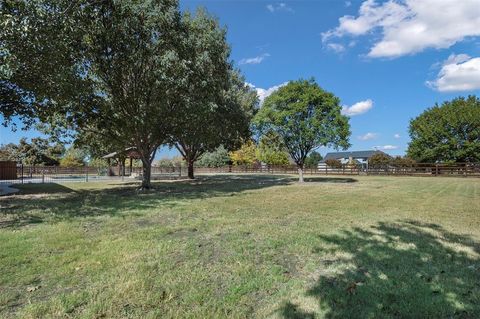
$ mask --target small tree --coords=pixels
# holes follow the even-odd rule
[[[162,158],[155,162],[155,166],[166,167],[185,167],[186,165],[185,160],[180,156],[173,156],[175,157],[170,157],[172,158],[166,157]]]
[[[340,168],[342,167],[342,163],[337,159],[327,159],[325,162],[326,165],[331,168]]]
[[[299,176],[299,182],[303,182],[303,171],[306,158],[311,151],[321,146],[327,146],[345,149],[350,145],[348,141],[350,134],[350,128],[347,117],[341,114],[340,100],[333,94],[325,91],[312,79],[295,81],[291,82],[266,98],[262,107],[256,117],[255,122],[261,131],[266,130],[274,131],[281,137],[288,152],[297,165]]]
[[[88,163],[89,166],[101,169],[100,168],[104,169],[109,167],[107,160],[106,160],[102,158],[92,158]]]
[[[382,152],[377,152],[369,158],[368,163],[369,167],[384,167],[389,165],[392,163],[392,159],[389,155]]]
[[[312,151],[308,157],[307,158],[305,162],[306,165],[312,167],[317,167],[319,162],[323,159],[323,158],[320,153],[316,151]]]
[[[198,166],[203,167],[221,167],[229,164],[230,162],[230,158],[228,152],[223,145],[220,145],[215,151],[206,153],[201,156],[197,163]]]
[[[85,165],[85,163],[86,153],[83,151],[79,149],[72,147],[70,147],[66,152],[64,156],[60,161],[60,166],[67,167],[81,167]]]
[[[249,140],[241,146],[240,149],[237,150],[229,153],[230,158],[234,166],[235,165],[249,165],[253,164],[257,162],[256,153],[256,147],[255,143],[251,140]]]
[[[256,152],[256,156],[258,160],[269,165],[285,165],[289,164],[289,156],[285,149],[284,145],[282,144],[282,140],[280,136],[274,132],[268,132],[260,138],[259,144]]]

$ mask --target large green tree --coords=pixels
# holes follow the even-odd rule
[[[150,188],[151,163],[160,144],[173,142],[185,151],[183,155],[191,162],[204,152],[221,144],[227,145],[245,134],[246,112],[240,107],[239,92],[246,89],[239,86],[232,89],[235,81],[228,58],[229,50],[225,40],[225,30],[221,29],[216,21],[203,12],[195,16],[180,12],[177,0],[107,0],[103,1],[81,0],[29,0],[21,1],[7,0],[2,3],[0,54],[2,60],[1,77],[1,111],[7,123],[15,116],[20,116],[27,125],[38,119],[49,124],[51,132],[74,133],[77,142],[104,146],[110,141],[112,146],[103,148],[119,151],[128,146],[134,146],[140,155],[143,166],[142,188]],[[223,130],[228,122],[231,130]]]
[[[80,135],[95,136],[122,145],[135,146],[140,154],[143,166],[142,188],[150,188],[151,164],[158,146],[165,142],[170,128],[174,123],[176,101],[188,81],[183,77],[189,70],[189,61],[184,59],[182,40],[188,34],[189,28],[183,25],[177,0],[108,0],[102,1],[29,0],[25,1],[6,1],[2,6],[2,60],[7,65],[2,70],[2,113],[7,120],[16,115],[23,116],[27,123],[34,117],[52,124],[52,130],[57,130],[59,124]]]
[[[182,38],[182,59],[188,62],[188,68],[183,76],[184,80],[181,84],[181,93],[178,97],[179,115],[175,120],[175,125],[170,135],[170,144],[176,147],[187,164],[189,178],[194,178],[194,164],[206,152],[213,151],[221,145],[230,150],[238,147],[242,139],[249,137],[249,125],[253,110],[257,100],[255,92],[248,86],[238,72],[233,69],[230,59],[230,48],[226,40],[226,30],[218,25],[218,21],[210,16],[203,10],[198,10],[195,15],[186,13],[182,18],[182,26],[186,29]]]
[[[255,123],[261,131],[265,130],[277,133],[282,139],[286,149],[297,166],[299,174],[299,181],[303,183],[303,171],[306,158],[311,151],[321,146],[325,146],[346,149],[349,145],[350,127],[347,117],[341,114],[340,99],[323,89],[312,79],[294,81],[290,82],[265,99],[262,107],[255,118]]]
[[[411,120],[409,130],[411,140],[407,152],[408,156],[419,162],[476,162],[480,161],[480,99],[475,96],[470,96],[466,98],[459,97],[428,109],[416,118]]]

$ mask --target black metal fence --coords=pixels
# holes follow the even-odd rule
[[[127,171],[117,167],[102,168],[90,167],[86,166],[82,167],[41,166],[30,166],[19,164],[16,168],[16,176],[13,178],[0,180],[0,183],[9,184],[36,183],[76,182],[106,181],[104,180],[121,181],[126,179],[136,180],[142,175],[142,167],[133,167],[131,172],[129,168]],[[160,167],[152,166],[152,179],[161,178],[181,177],[187,173],[185,168],[181,167]]]
[[[0,183],[12,184],[23,183],[81,182],[86,182],[108,180],[131,180],[140,179],[142,172],[142,167],[135,167],[126,171],[118,167],[100,168],[88,167],[29,166],[19,164],[16,168],[16,175],[8,179],[0,180]],[[405,167],[397,167],[389,165],[365,168],[361,166],[343,165],[336,167],[322,166],[304,167],[304,175],[379,175],[402,176],[446,176],[469,177],[480,177],[480,163],[431,164],[422,164]],[[225,173],[242,174],[246,173],[257,174],[297,174],[298,170],[295,165],[270,166],[266,165],[245,165],[231,166],[210,168],[206,167],[195,167],[195,174],[218,174]],[[187,168],[182,166],[152,166],[152,179],[178,178],[187,176]]]

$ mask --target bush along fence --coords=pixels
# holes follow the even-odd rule
[[[19,164],[2,166],[0,161],[0,183],[35,183],[66,182],[83,182],[107,180],[119,180],[140,178],[142,172],[142,167],[124,168],[115,167],[103,168],[87,167],[33,166]],[[397,167],[389,165],[364,167],[351,165],[343,165],[336,167],[322,166],[316,167],[304,167],[304,175],[380,175],[403,176],[445,176],[480,177],[480,163],[431,164],[420,163],[411,166]],[[227,173],[240,174],[244,173],[259,174],[298,174],[297,167],[293,165],[272,166],[264,165],[231,165],[220,167],[195,167],[195,174],[216,174]],[[152,179],[178,178],[187,176],[187,168],[180,166],[152,166]]]

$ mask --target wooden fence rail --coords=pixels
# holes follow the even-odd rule
[[[142,167],[134,167],[125,171],[115,167],[106,168],[82,167],[38,166],[30,166],[9,163],[0,166],[0,182],[6,183],[76,181],[87,181],[111,179],[122,179],[126,176],[137,177],[142,174]],[[403,176],[443,176],[480,177],[480,163],[433,164],[426,164],[422,163],[406,167],[385,166],[364,168],[360,166],[344,165],[337,167],[304,167],[304,175],[380,175]],[[195,167],[195,174],[219,174],[223,173],[244,174],[298,174],[297,167],[293,165],[272,166],[262,165],[234,165],[218,167]],[[187,167],[176,166],[152,166],[152,178],[178,177],[187,176]]]

